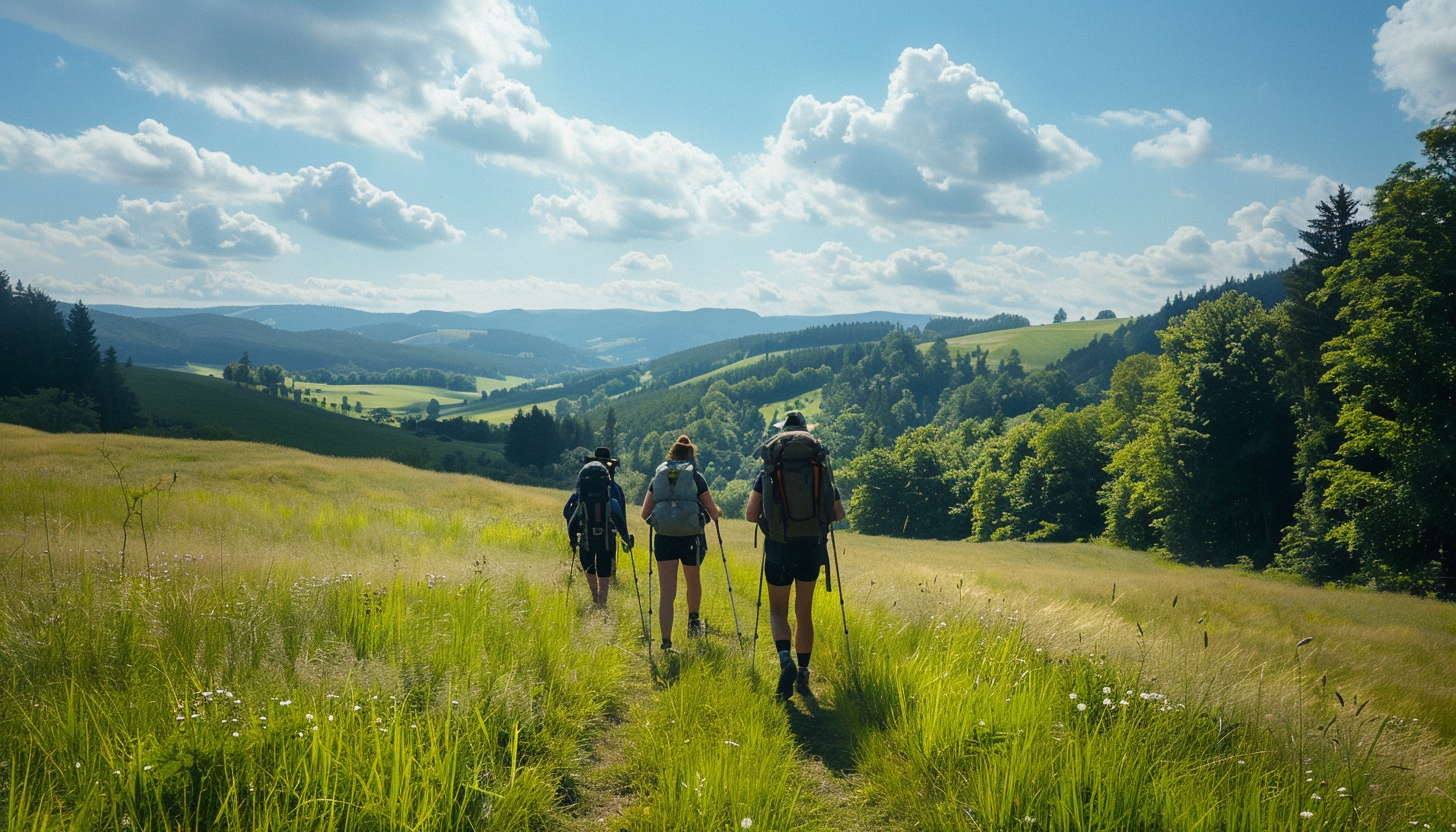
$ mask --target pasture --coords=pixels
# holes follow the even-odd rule
[[[1456,825],[1452,659],[1456,657],[1456,608],[1419,599],[1293,586],[1249,574],[1175,567],[1151,555],[1088,545],[930,543],[838,534],[839,595],[816,594],[813,694],[775,704],[769,645],[753,642],[758,558],[747,523],[724,521],[724,548],[704,565],[704,614],[712,631],[667,656],[643,643],[638,593],[650,605],[644,528],[633,556],[624,555],[607,611],[592,611],[581,578],[569,569],[558,492],[246,443],[44,434],[3,424],[0,431],[0,803],[5,829],[615,829],[975,829],[1262,830],[1451,828]]]
[[[1072,350],[1085,346],[1098,336],[1111,333],[1131,319],[1120,318],[1069,322],[1016,328],[962,336],[946,340],[952,354],[972,351],[978,346],[990,353],[988,361],[992,367],[1008,357],[1013,348],[1018,352],[1023,366],[1027,369],[1041,368],[1065,356]],[[922,349],[928,349],[928,345],[922,345]]]

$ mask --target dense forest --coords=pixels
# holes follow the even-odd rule
[[[84,304],[76,303],[64,317],[53,299],[37,289],[12,281],[7,273],[0,269],[0,420],[51,431],[120,431],[137,425],[139,418],[136,399],[122,379],[115,349],[100,350],[90,312]]]

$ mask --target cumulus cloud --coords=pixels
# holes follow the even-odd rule
[[[125,60],[131,67],[125,75],[154,91],[202,103],[224,116],[289,126],[317,135],[404,148],[428,127],[428,110],[422,106],[422,86],[448,86],[453,78],[473,67],[499,74],[501,67],[536,64],[545,41],[531,21],[505,0],[419,0],[415,2],[316,3],[293,0],[263,0],[250,4],[198,3],[181,0],[117,0],[56,3],[45,0],[2,0],[0,13]]]
[[[1097,164],[1095,157],[1052,125],[1035,125],[1009,102],[999,85],[980,76],[970,64],[954,65],[943,47],[905,50],[890,78],[885,101],[879,110],[853,95],[827,104],[805,95],[794,102],[778,135],[766,141],[766,152],[743,178],[786,218],[868,226],[886,223],[960,227],[1037,223],[1045,218],[1026,186],[1067,176]]]
[[[0,122],[0,166],[46,175],[71,175],[98,183],[134,185],[178,193],[189,202],[230,202],[271,205],[284,215],[329,236],[387,249],[409,248],[437,241],[456,242],[464,236],[440,213],[407,202],[393,192],[379,189],[346,163],[304,168],[295,174],[267,173],[235,163],[228,154],[195,147],[154,120],[145,120],[132,135],[101,126],[72,137],[58,136]]]
[[[1116,111],[1108,110],[1089,120],[1091,123],[1106,126],[1137,127],[1161,127],[1176,123],[1181,124],[1186,123],[1186,117],[1176,110],[1167,109],[1160,111],[1153,111],[1137,109]]]
[[[244,212],[230,214],[214,203],[152,202],[145,199],[121,199],[116,214],[52,224],[5,224],[4,233],[13,239],[33,242],[53,253],[68,250],[120,264],[190,269],[202,268],[218,261],[262,260],[299,251],[288,236],[255,215]]]
[[[230,198],[259,202],[277,201],[280,193],[292,187],[296,178],[288,174],[270,174],[235,163],[228,154],[197,147],[170,132],[167,127],[151,119],[143,121],[133,135],[102,126],[89,129],[74,137],[59,136],[0,122],[0,166],[45,175],[71,175],[98,183],[140,185],[209,198]]]
[[[1414,117],[1433,119],[1456,107],[1456,0],[1409,0],[1402,6],[1390,6],[1387,11],[1387,20],[1378,31],[1374,47],[1375,72],[1387,89],[1401,91],[1401,109]]]
[[[297,184],[283,199],[282,209],[301,222],[331,236],[386,249],[410,248],[436,241],[456,242],[463,238],[463,233],[449,224],[444,215],[419,205],[410,205],[392,191],[383,191],[358,174],[354,168],[346,163],[337,162],[323,168],[311,167],[300,170]]]
[[[1131,151],[1134,161],[1146,161],[1162,167],[1187,167],[1210,156],[1214,150],[1211,135],[1212,125],[1204,118],[1189,119],[1177,110],[1164,111],[1178,127],[1154,138],[1138,142]]]
[[[963,287],[954,273],[948,256],[923,246],[913,249],[900,249],[883,260],[866,260],[841,242],[826,242],[813,252],[775,251],[769,252],[774,261],[800,274],[815,277],[829,289],[857,291],[885,287],[902,287],[940,292],[955,292]]]
[[[634,250],[622,255],[613,265],[609,267],[609,271],[616,273],[623,273],[631,271],[655,271],[668,270],[672,269],[672,263],[666,254],[660,254],[650,257],[643,252]]]

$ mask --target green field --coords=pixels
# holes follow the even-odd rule
[[[796,409],[801,410],[811,422],[815,421],[821,412],[822,398],[822,390],[816,389],[784,401],[771,403],[760,407],[759,411],[763,416],[766,424],[776,417],[781,418],[788,410]]]
[[[1111,333],[1131,319],[1119,318],[1034,326],[974,334],[947,340],[952,353],[969,352],[978,346],[990,353],[989,363],[993,368],[997,362],[1006,358],[1012,349],[1017,349],[1024,367],[1028,369],[1041,368],[1063,357],[1072,350],[1085,346],[1098,335]],[[922,345],[921,349],[928,349],[928,345]]]
[[[143,414],[166,423],[187,423],[199,428],[213,426],[229,430],[237,438],[254,442],[264,442],[333,456],[417,459],[428,464],[436,464],[445,453],[456,450],[497,455],[499,450],[471,443],[444,443],[419,437],[402,430],[249,389],[205,375],[134,366],[126,370],[127,385],[137,393]]]
[[[472,393],[425,386],[386,384],[341,385],[306,382],[290,382],[290,387],[306,390],[308,395],[327,399],[331,403],[339,403],[346,396],[351,404],[361,402],[366,412],[381,407],[391,410],[396,416],[423,415],[429,400],[433,398],[439,402],[442,408],[441,415],[445,417],[458,414],[462,410],[462,406],[480,402],[480,393],[513,388],[529,381],[525,378],[510,376],[500,379],[477,376],[477,392]],[[186,370],[194,374],[221,378],[221,368],[189,364]]]
[[[760,558],[748,523],[725,520],[723,556],[705,565],[703,613],[712,632],[665,655],[642,641],[652,599],[645,551],[624,555],[607,611],[594,611],[568,558],[559,511],[564,493],[248,443],[46,434],[3,424],[0,431],[0,813],[5,829],[672,830],[1305,830],[1449,829],[1455,824],[1456,606],[1410,597],[1301,587],[1246,573],[1175,566],[1152,555],[1089,545],[940,543],[839,535],[837,595],[815,594],[812,692],[778,705],[771,696],[777,673],[752,597]]]

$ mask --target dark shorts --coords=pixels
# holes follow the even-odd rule
[[[788,586],[794,581],[814,582],[818,580],[821,567],[828,562],[827,541],[817,538],[794,538],[785,543],[764,539],[764,575],[769,584],[775,586]]]
[[[683,566],[700,566],[706,558],[707,547],[705,537],[701,535],[695,536],[679,536],[655,535],[653,539],[654,556],[657,561],[680,560]]]
[[[586,573],[604,578],[611,578],[615,572],[616,558],[615,550],[608,554],[593,554],[583,547],[579,551],[579,559],[583,569]]]

